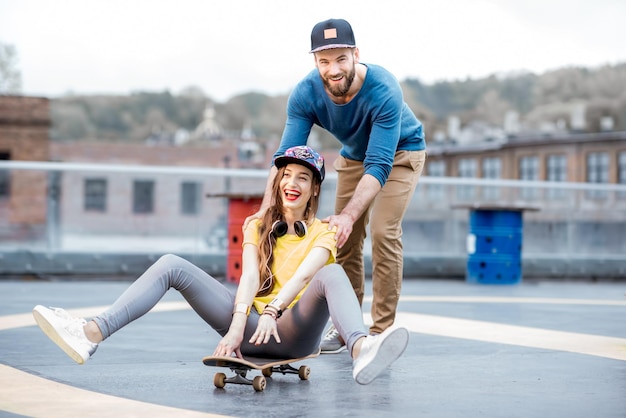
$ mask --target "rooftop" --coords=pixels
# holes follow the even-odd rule
[[[200,359],[212,351],[219,336],[195,315],[178,293],[170,292],[154,310],[102,343],[94,357],[85,366],[77,366],[35,327],[30,311],[37,304],[61,306],[90,317],[108,305],[128,286],[128,282],[79,280],[50,282],[0,280],[0,349],[2,353],[0,369],[0,416],[90,416],[99,417],[144,416],[156,417],[267,416],[358,416],[397,417],[401,416],[466,417],[623,417],[626,410],[626,330],[623,319],[626,315],[623,283],[525,281],[517,285],[477,285],[458,280],[405,280],[397,321],[411,329],[411,340],[405,355],[369,386],[359,386],[351,379],[351,361],[347,353],[324,355],[306,362],[311,368],[311,380],[301,381],[294,375],[272,375],[264,392],[256,392],[249,386],[227,385],[224,390],[213,387],[213,375],[222,369],[204,367]],[[363,311],[369,312],[369,298]]]

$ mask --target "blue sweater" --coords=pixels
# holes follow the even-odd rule
[[[392,168],[395,152],[402,150],[425,150],[425,144],[423,126],[404,101],[400,85],[392,74],[380,66],[368,64],[366,76],[360,91],[349,103],[341,105],[336,104],[328,97],[317,69],[310,72],[303,80],[299,82],[289,97],[287,108],[287,119],[280,145],[274,157],[281,155],[290,147],[306,144],[311,128],[315,124],[327,130],[337,138],[342,145],[340,153],[345,158],[364,162],[364,173],[372,175],[384,186]]]

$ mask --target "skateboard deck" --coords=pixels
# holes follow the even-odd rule
[[[228,378],[226,374],[219,372],[214,375],[214,385],[218,388],[224,388],[227,383],[251,385],[257,391],[263,391],[266,385],[266,381],[265,377],[270,377],[273,373],[292,374],[297,374],[301,380],[308,380],[310,373],[310,366],[302,365],[297,369],[290,364],[319,356],[320,352],[318,351],[305,357],[288,359],[270,359],[246,356],[242,359],[235,357],[211,356],[207,356],[202,359],[203,363],[208,366],[229,368],[235,374]],[[247,373],[253,370],[262,370],[262,376],[255,376],[252,380],[247,377]]]

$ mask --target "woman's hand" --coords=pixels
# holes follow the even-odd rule
[[[264,314],[260,316],[258,323],[257,328],[255,332],[250,339],[249,342],[256,345],[265,344],[269,342],[271,337],[274,336],[276,342],[280,343],[281,341],[277,331],[277,327],[276,320],[272,316]]]
[[[237,333],[229,331],[221,340],[218,344],[214,351],[213,356],[222,356],[229,357],[235,354],[239,358],[243,358],[240,349],[241,344],[243,339],[243,335],[237,331]]]

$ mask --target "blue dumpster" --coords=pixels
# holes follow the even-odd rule
[[[469,233],[467,239],[467,246],[468,256],[466,278],[467,282],[491,284],[512,284],[519,283],[522,277],[521,257],[523,228],[522,211],[494,210],[470,210]]]
[[[537,208],[525,207],[514,207],[477,205],[461,206],[470,209],[469,222],[469,230],[466,243],[468,256],[466,274],[466,281],[470,283],[491,284],[518,284],[522,279],[523,210],[537,210]]]

